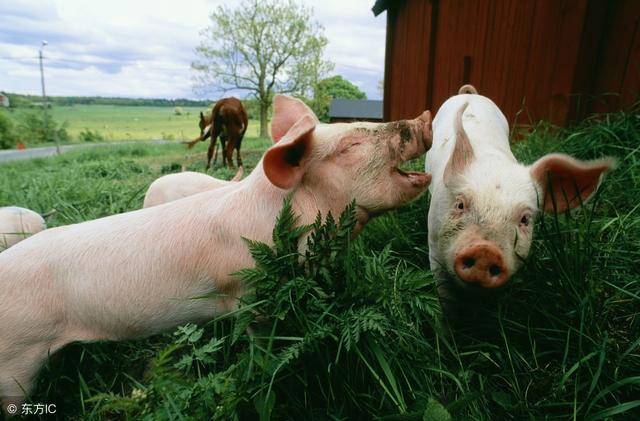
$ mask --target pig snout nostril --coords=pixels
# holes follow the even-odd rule
[[[495,288],[504,284],[507,280],[509,276],[508,269],[505,263],[502,253],[495,244],[487,242],[481,242],[467,247],[456,255],[453,268],[459,279],[467,283],[477,283],[479,286],[487,288]]]
[[[495,265],[491,265],[489,269],[489,272],[492,277],[494,277],[500,275],[502,272],[501,268],[499,266]]]

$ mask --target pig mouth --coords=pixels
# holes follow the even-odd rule
[[[424,172],[404,170],[399,167],[406,164],[410,164],[416,161],[422,154],[420,153],[416,153],[404,159],[399,159],[399,161],[392,169],[392,174],[397,177],[403,182],[409,182],[412,187],[425,187],[431,182],[431,174]]]
[[[428,173],[422,172],[409,171],[409,172],[404,171],[397,167],[395,167],[394,170],[399,176],[407,180],[413,185],[417,187],[427,184],[430,180],[431,177]]]

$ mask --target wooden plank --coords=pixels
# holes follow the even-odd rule
[[[625,108],[630,107],[640,100],[640,18],[636,20],[635,33],[627,62],[621,91],[622,95],[621,100],[621,106]],[[633,16],[640,17],[640,10],[636,10],[636,14]],[[635,3],[636,9],[640,8],[640,3]]]
[[[638,77],[640,59],[638,49],[638,34],[640,22],[640,2],[633,0],[617,0],[607,3],[608,7],[603,38],[600,46],[596,69],[596,75],[592,92],[593,98],[588,111],[597,113],[613,111],[632,104],[635,96],[640,89],[640,83]]]
[[[387,25],[386,34],[385,57],[384,86],[383,99],[383,117],[384,121],[390,121],[391,107],[391,97],[393,93],[392,86],[392,82],[396,76],[392,66],[393,62],[394,44],[394,35],[396,28],[397,13],[394,7],[387,10]]]

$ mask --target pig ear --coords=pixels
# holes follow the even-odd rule
[[[468,105],[466,102],[458,111],[455,117],[454,125],[455,135],[456,136],[454,150],[445,168],[444,175],[444,181],[445,185],[450,186],[454,181],[457,175],[462,174],[474,158],[474,152],[468,137],[462,123],[462,116]]]
[[[271,123],[272,142],[277,143],[292,127],[296,123],[304,116],[308,116],[316,123],[320,122],[313,111],[303,102],[297,99],[284,95],[279,94],[274,97],[273,104],[273,117]]]
[[[614,167],[616,160],[609,158],[592,161],[580,161],[563,154],[550,154],[541,158],[530,167],[531,176],[543,189],[542,207],[547,213],[563,212],[576,207],[587,200],[596,190],[605,172]]]
[[[306,159],[310,153],[311,133],[315,128],[317,123],[310,115],[305,115],[297,121],[280,140],[277,144],[273,145],[265,154],[263,161],[263,167],[265,174],[272,184],[283,189],[290,189],[299,183],[303,176],[306,166]]]

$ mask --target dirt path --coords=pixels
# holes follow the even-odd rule
[[[13,160],[29,159],[39,157],[44,157],[56,155],[56,149],[54,145],[50,147],[40,147],[21,150],[12,149],[10,150],[0,150],[0,162],[5,162]],[[101,146],[105,147],[117,145],[146,143],[155,144],[159,144],[176,143],[168,140],[154,140],[150,141],[124,142],[113,142],[97,143],[79,144],[63,145],[60,147],[62,153],[81,148],[96,147]]]

